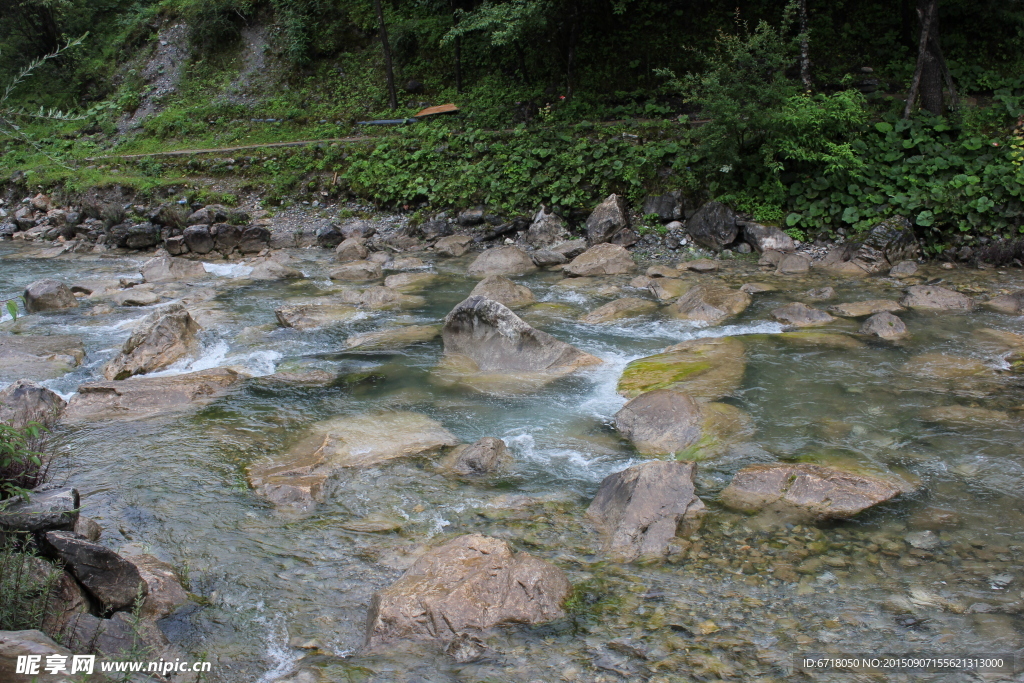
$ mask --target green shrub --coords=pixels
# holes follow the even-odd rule
[[[28,491],[42,483],[47,477],[51,460],[44,457],[45,430],[37,424],[30,424],[23,428],[17,428],[0,422],[0,501],[17,496],[26,496]]]

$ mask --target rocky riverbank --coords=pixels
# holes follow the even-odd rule
[[[59,568],[63,643],[73,650],[124,657],[129,615],[140,608],[152,652],[197,654],[209,637],[221,680],[329,681],[342,668],[370,680],[413,680],[418,656],[501,680],[532,680],[554,666],[564,680],[670,679],[681,670],[778,676],[785,652],[873,642],[872,629],[928,640],[927,621],[973,638],[994,634],[1009,646],[1020,638],[999,616],[1016,615],[1017,530],[998,529],[985,539],[971,525],[1001,514],[1009,475],[985,471],[1020,442],[1021,273],[926,263],[906,221],[884,222],[858,243],[810,247],[712,203],[686,217],[666,208],[666,237],[645,248],[621,199],[612,195],[585,220],[586,235],[573,235],[559,217],[541,210],[532,220],[503,222],[478,211],[419,223],[351,217],[279,232],[272,219],[211,204],[171,220],[169,207],[145,207],[145,224],[74,218],[39,195],[17,214],[1,259],[20,269],[5,298],[23,292],[24,314],[0,321],[0,378],[4,421],[51,420],[79,453],[74,486],[41,491],[3,511],[4,532],[20,534]],[[277,633],[262,601],[271,599],[289,637],[257,653],[228,612],[253,609],[248,621]],[[189,490],[134,478],[131,491],[110,488],[121,473],[145,471],[142,459]],[[202,556],[164,540],[171,531],[216,559],[189,582],[166,559],[186,567]],[[840,610],[837,586],[860,592],[861,600],[844,598],[841,617],[819,613],[810,596],[823,594]],[[41,638],[4,635],[5,652],[37,652]],[[755,613],[769,602],[785,606],[781,632]],[[82,515],[93,507],[104,517],[104,535]],[[301,606],[311,595],[337,608]],[[210,521],[195,509],[195,495],[205,499]]]

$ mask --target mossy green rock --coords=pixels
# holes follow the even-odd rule
[[[646,392],[658,389],[675,389],[702,400],[715,400],[736,391],[742,381],[745,369],[744,346],[737,338],[720,338],[691,340],[668,348],[662,353],[636,360],[627,365],[618,383],[617,390],[621,395],[632,398]]]

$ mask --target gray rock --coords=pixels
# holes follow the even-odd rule
[[[357,219],[353,219],[343,222],[338,229],[344,239],[349,239],[355,237],[366,239],[376,234],[376,229],[365,220]]]
[[[758,262],[758,266],[766,266],[777,267],[786,255],[779,251],[773,250],[765,250],[762,254]]]
[[[66,284],[54,279],[44,279],[31,283],[24,291],[25,308],[28,313],[53,310],[61,310],[78,307],[78,301]]]
[[[510,308],[515,308],[534,303],[536,299],[529,288],[519,285],[500,275],[491,275],[479,282],[472,291],[470,296],[481,296],[500,303]]]
[[[0,531],[18,531],[35,533],[56,530],[74,530],[80,506],[80,500],[78,490],[69,487],[38,492],[30,492],[27,501],[21,498],[13,498],[0,502]]]
[[[653,461],[634,466],[605,478],[587,512],[587,516],[604,535],[606,551],[617,561],[662,559],[681,550],[681,539],[677,541],[677,536],[689,536],[698,530],[706,505],[695,495],[693,480],[695,464],[691,462],[674,462]]]
[[[587,230],[587,241],[591,246],[611,241],[616,234],[629,228],[630,224],[625,198],[614,194],[608,197],[591,213],[586,222]]]
[[[836,294],[833,287],[828,286],[826,287],[811,289],[804,293],[806,297],[813,300],[828,300],[834,298]]]
[[[899,262],[890,269],[889,276],[900,279],[910,277],[917,273],[918,269],[918,265],[915,261],[905,260]]]
[[[747,221],[737,224],[743,228],[743,236],[747,243],[760,253],[768,251],[791,252],[796,249],[795,240],[778,227],[764,225],[751,221]]]
[[[442,463],[443,468],[455,474],[462,476],[469,476],[490,474],[499,470],[511,462],[511,456],[504,442],[500,439],[493,437],[483,437],[474,443],[455,447]]]
[[[591,324],[598,324],[611,322],[625,318],[634,317],[653,313],[658,307],[655,302],[637,297],[625,297],[607,303],[584,315],[579,318],[580,322]]]
[[[570,240],[554,245],[550,250],[562,254],[568,260],[572,260],[587,250],[587,242],[583,239]]]
[[[748,307],[752,301],[751,296],[741,290],[733,290],[717,284],[701,284],[691,288],[665,310],[667,314],[676,318],[718,324],[730,317],[737,315]]]
[[[193,225],[186,228],[182,235],[185,244],[190,252],[202,255],[210,253],[214,248],[214,240],[209,231],[207,225]]]
[[[189,226],[196,225],[207,225],[224,222],[229,219],[229,209],[220,204],[210,204],[194,212],[188,217],[187,222]]]
[[[630,254],[623,246],[603,243],[589,248],[566,265],[564,271],[567,275],[581,277],[622,274],[634,272],[637,267]]]
[[[115,611],[131,608],[138,596],[145,598],[148,588],[135,565],[108,548],[75,536],[74,532],[60,531],[50,531],[45,534],[45,549],[47,553],[62,560],[82,585],[107,608]]]
[[[418,232],[427,239],[436,239],[452,235],[453,231],[449,223],[445,220],[435,220],[423,223],[418,226]]]
[[[149,282],[189,281],[204,278],[207,274],[201,262],[165,256],[161,256],[151,259],[142,265],[141,270],[144,280]]]
[[[189,249],[183,235],[177,235],[179,236],[167,237],[164,241],[164,247],[169,254],[173,256],[181,255],[189,252]]]
[[[315,232],[317,245],[322,248],[333,249],[337,247],[346,237],[339,228],[325,221],[325,224],[320,225]]]
[[[541,249],[530,254],[534,264],[541,268],[564,264],[569,260],[561,253],[548,249]]]
[[[259,253],[266,248],[267,248],[271,240],[271,232],[267,228],[259,226],[250,226],[243,230],[237,243],[237,248],[240,253],[245,254]]]
[[[66,405],[66,401],[54,392],[30,380],[19,380],[0,391],[0,422],[20,429],[31,423],[37,423],[48,427],[56,422]]]
[[[214,242],[214,248],[222,254],[227,255],[238,246],[241,240],[243,232],[242,227],[227,223],[219,223],[210,226],[209,230]]]
[[[182,587],[181,583],[172,566],[151,555],[134,555],[126,558],[137,568],[142,579],[147,585],[146,597],[141,610],[141,617],[151,619],[159,619],[169,616],[179,607],[189,601],[189,597]]]
[[[702,425],[703,415],[699,403],[689,395],[668,389],[660,389],[641,394],[624,405],[614,416],[617,431],[632,442],[639,452],[647,455],[676,453],[696,444],[703,435]]]
[[[522,250],[513,246],[503,246],[489,249],[481,253],[467,269],[467,274],[471,277],[485,277],[491,275],[519,275],[537,270],[531,258]]]
[[[871,229],[861,243],[853,244],[850,260],[857,261],[869,274],[890,268],[890,264],[916,258],[920,255],[920,247],[909,220],[901,216],[894,216],[880,223]]]
[[[683,199],[681,191],[676,190],[657,196],[649,196],[645,198],[642,207],[642,213],[645,217],[654,213],[664,224],[673,221],[678,221],[683,218]]]
[[[564,374],[586,365],[601,363],[599,359],[528,325],[504,305],[480,296],[471,296],[456,306],[446,317],[442,335],[446,354],[459,354],[472,360],[482,372],[518,372]]]
[[[902,338],[908,335],[908,331],[902,320],[898,317],[888,312],[880,312],[868,318],[859,330],[860,334],[871,335],[886,339]]]
[[[83,515],[79,515],[72,531],[76,534],[90,541],[95,542],[101,538],[103,529],[101,525],[94,520]]]
[[[359,309],[352,305],[327,303],[323,304],[311,303],[285,306],[275,309],[275,315],[279,323],[284,327],[289,327],[300,330],[307,330],[345,321],[359,314]]]
[[[702,206],[692,217],[687,220],[686,227],[687,233],[698,245],[715,251],[719,251],[736,240],[738,232],[735,214],[730,208],[718,202],[713,201]]]
[[[888,312],[892,313],[905,310],[900,304],[892,300],[880,299],[872,300],[849,302],[833,306],[829,308],[830,312],[836,315],[844,317],[864,317],[876,314],[882,312]]]
[[[535,247],[549,247],[562,242],[567,239],[569,235],[561,218],[553,212],[546,212],[542,207],[534,217],[526,234],[526,242]]]
[[[406,639],[432,641],[446,646],[464,636],[507,624],[537,624],[565,617],[563,606],[573,588],[561,570],[524,552],[515,553],[505,541],[474,534],[460,537],[424,554],[390,587],[374,594],[367,619],[366,649],[372,652],[393,641]]]
[[[182,303],[174,303],[153,312],[140,322],[123,346],[121,352],[104,368],[104,376],[109,380],[121,380],[135,375],[156,371],[169,365],[190,352],[194,346],[197,334],[200,329]]]
[[[156,226],[150,223],[145,223],[128,227],[119,234],[115,244],[119,247],[137,250],[146,249],[158,245],[162,240],[159,226]]]
[[[84,346],[80,337],[69,335],[51,334],[53,335],[0,335],[0,381],[15,381],[22,378],[38,380],[60,377],[81,363],[85,357]]]
[[[975,302],[972,298],[952,290],[937,286],[927,285],[917,285],[908,288],[904,297],[900,300],[900,304],[909,308],[938,311],[959,311],[968,312],[974,310]]]
[[[253,280],[274,280],[302,278],[303,274],[300,271],[273,260],[265,260],[255,265],[248,277]]]
[[[468,226],[478,225],[484,221],[485,210],[482,208],[476,208],[463,211],[458,216],[457,221],[459,225]]]
[[[747,243],[740,243],[736,248],[736,252],[740,254],[748,254],[752,252],[751,246]]]

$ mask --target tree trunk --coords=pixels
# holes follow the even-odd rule
[[[923,12],[931,12],[928,36],[926,38],[925,55],[920,84],[921,108],[935,115],[942,115],[944,111],[943,100],[943,87],[942,58],[941,51],[938,47],[939,39],[938,0],[920,0],[919,5]]]
[[[574,0],[572,4],[569,35],[567,43],[566,82],[567,91],[565,96],[567,100],[571,100],[573,95],[574,85],[576,52],[581,21],[580,16],[578,0]]]
[[[381,0],[374,0],[375,9],[378,17],[379,29],[384,57],[390,109],[394,111],[398,107],[396,90],[394,80],[393,66],[390,47],[387,34],[383,11],[381,4]]]
[[[462,94],[461,53],[461,36],[457,36],[454,41],[454,54],[455,62],[454,66],[455,72],[455,83],[457,93]],[[453,27],[458,25],[459,21],[458,8],[458,4],[457,0],[451,0],[450,4],[452,11],[452,17]]]
[[[909,117],[923,81],[929,57],[929,39],[933,20],[937,15],[938,0],[918,0],[918,11],[921,22],[917,63],[908,94],[903,115],[904,120]],[[941,81],[940,83],[939,96],[941,110]]]
[[[799,10],[800,28],[800,74],[805,90],[810,91],[812,86],[812,82],[810,73],[808,24],[807,7],[807,0],[800,0]]]

